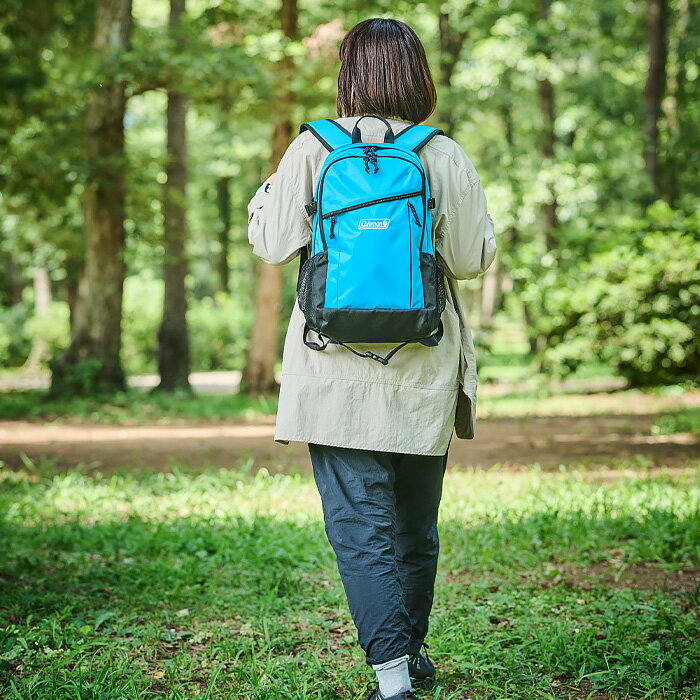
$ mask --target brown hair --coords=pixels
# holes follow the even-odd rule
[[[393,19],[372,18],[358,23],[345,35],[339,50],[341,66],[338,78],[337,112],[340,117],[367,114],[377,114],[386,118],[392,117],[416,123],[424,121],[435,109],[437,98],[435,87],[422,43],[414,31],[404,23]]]

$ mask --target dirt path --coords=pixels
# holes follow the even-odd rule
[[[18,421],[0,421],[0,460],[13,467],[19,466],[26,457],[34,461],[50,458],[60,470],[70,468],[79,463],[106,471],[121,467],[147,467],[157,470],[167,470],[174,463],[196,466],[219,466],[232,469],[242,460],[251,460],[249,467],[254,470],[266,466],[270,471],[310,469],[305,444],[295,443],[285,446],[273,442],[274,416],[252,422],[125,426],[70,424],[55,425]],[[616,459],[642,458],[651,465],[679,465],[690,459],[700,459],[700,438],[687,433],[653,436],[651,430],[655,415],[622,415],[541,417],[486,419],[478,420],[476,438],[472,440],[453,439],[450,449],[450,464],[454,467],[472,465],[487,468],[495,465],[514,466],[538,463],[546,467],[579,462],[609,465]]]

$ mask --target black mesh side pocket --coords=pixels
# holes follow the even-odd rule
[[[442,314],[446,305],[446,296],[444,276],[444,266],[435,258],[436,285],[437,307],[439,313]]]
[[[326,284],[326,278],[328,267],[328,252],[319,252],[306,260],[302,267],[297,287],[298,303],[310,327],[317,331],[320,327],[324,308]]]
[[[307,318],[312,308],[312,287],[313,263],[313,258],[309,258],[303,264],[297,289],[298,300],[300,308]]]
[[[425,308],[433,312],[437,312],[437,319],[441,315],[445,308],[446,302],[446,296],[444,278],[444,267],[433,254],[422,252],[420,255],[425,304]]]

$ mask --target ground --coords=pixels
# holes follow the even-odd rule
[[[323,527],[319,498],[310,474],[305,444],[275,444],[273,402],[246,421],[241,405],[215,401],[216,386],[206,386],[215,392],[195,398],[125,399],[110,406],[76,401],[64,412],[35,395],[5,402],[6,414],[30,417],[0,421],[0,460],[12,468],[0,470],[0,610],[0,698],[90,698],[266,700],[342,700],[365,697],[372,676],[364,664]],[[425,700],[626,700],[638,698],[696,700],[700,699],[700,509],[700,390],[616,391],[600,386],[569,387],[558,394],[488,384],[481,388],[476,439],[452,441],[440,519],[441,555],[430,635],[431,653],[440,667],[440,684]]]
[[[33,461],[50,457],[59,469],[72,468],[78,463],[107,470],[127,466],[146,466],[155,470],[167,470],[173,461],[190,466],[211,466],[234,467],[244,458],[252,459],[252,466],[278,470],[308,469],[308,455],[305,444],[295,443],[286,446],[274,442],[274,416],[262,416],[250,421],[182,421],[135,425],[101,425],[65,420],[50,422],[0,421],[0,461],[18,467],[26,456]],[[453,439],[450,448],[450,464],[480,466],[538,464],[548,466],[576,462],[599,464],[638,458],[651,465],[675,466],[700,455],[700,436],[689,433],[654,435],[652,430],[659,413],[675,408],[700,406],[700,392],[689,392],[680,397],[647,397],[641,400],[600,393],[573,395],[567,398],[576,408],[577,415],[548,415],[478,419],[474,440]],[[484,413],[489,414],[489,399],[487,394]],[[602,413],[607,410],[621,413]]]

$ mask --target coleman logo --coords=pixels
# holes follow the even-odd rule
[[[382,219],[361,219],[358,225],[358,229],[388,229],[391,219],[386,218]]]

